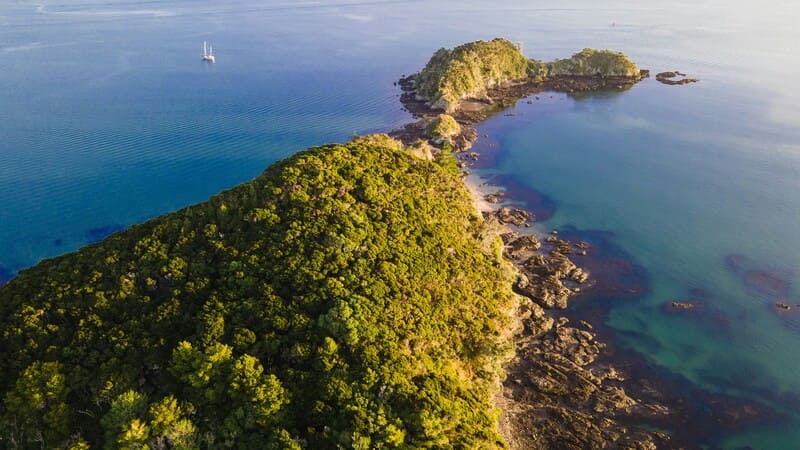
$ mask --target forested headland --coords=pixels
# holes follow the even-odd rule
[[[260,176],[203,202],[132,227],[73,253],[43,261],[0,288],[0,392],[0,445],[12,448],[401,448],[488,448],[505,446],[496,431],[496,412],[490,397],[500,378],[500,362],[512,349],[506,336],[514,303],[511,291],[513,272],[500,256],[501,242],[495,230],[477,214],[451,154],[444,150],[431,162],[384,135],[308,149],[270,167]]]

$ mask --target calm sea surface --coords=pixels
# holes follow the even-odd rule
[[[519,102],[513,117],[497,116],[480,127],[500,145],[495,167],[481,170],[484,176],[502,175],[553,198],[557,210],[541,229],[570,226],[612,232],[612,241],[648,271],[650,286],[643,299],[616,303],[607,319],[622,345],[641,351],[648,360],[708,390],[757,400],[789,416],[787,421],[720,437],[717,446],[800,449],[800,284],[800,93],[793,79],[800,70],[800,7],[791,1],[611,2],[506,2],[335,2],[163,0],[142,1],[92,0],[29,1],[9,0],[0,3],[0,280],[44,258],[68,252],[122,228],[199,201],[257,175],[271,163],[304,148],[375,131],[388,131],[410,119],[400,108],[394,80],[421,67],[436,48],[501,35],[522,43],[528,56],[546,60],[563,57],[587,46],[622,50],[643,67],[658,71],[678,69],[703,81],[673,88],[648,79],[627,92],[576,99],[558,94],[530,104]],[[666,302],[691,299],[704,302],[702,314],[667,314],[661,306]],[[198,58],[204,39],[214,44],[218,64],[203,64]],[[776,311],[775,301],[791,305],[790,312]]]

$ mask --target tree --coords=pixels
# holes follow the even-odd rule
[[[23,447],[37,443],[43,447],[55,447],[66,441],[70,433],[70,409],[66,402],[68,392],[65,386],[65,377],[61,372],[62,366],[57,362],[43,362],[37,361],[28,366],[14,384],[14,388],[6,393],[4,400],[5,409],[0,426],[0,436],[6,436],[6,441],[13,447]]]
[[[160,401],[150,406],[149,411],[152,442],[151,449],[164,449],[187,450],[196,448],[197,430],[191,420],[187,417],[194,409],[192,405],[182,405],[172,396],[167,396]]]
[[[149,433],[146,425],[141,420],[147,409],[147,396],[133,390],[129,390],[117,396],[112,402],[109,410],[101,421],[104,431],[105,448],[110,449],[117,448],[118,445],[133,448],[146,442]]]

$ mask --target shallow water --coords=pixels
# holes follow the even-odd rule
[[[409,119],[399,106],[394,79],[421,67],[435,48],[502,35],[523,43],[527,55],[545,60],[566,56],[586,46],[619,49],[653,72],[678,69],[703,81],[689,86],[663,86],[650,78],[626,92],[575,99],[559,93],[516,106],[513,117],[496,116],[480,128],[500,145],[494,168],[482,169],[485,175],[499,174],[542,193],[555,203],[554,215],[542,227],[575,227],[613,232],[612,240],[648,271],[649,289],[641,300],[615,303],[607,320],[623,345],[642,351],[651,362],[683,376],[701,388],[760,400],[790,415],[790,421],[723,437],[717,444],[727,447],[791,448],[800,446],[800,420],[794,415],[800,405],[800,288],[800,97],[789,81],[800,68],[800,53],[796,52],[798,8],[791,2],[673,2],[648,5],[637,1],[571,2],[565,7],[540,7],[530,2],[294,2],[153,0],[148,2],[65,0],[57,3],[17,1],[0,4],[0,56],[0,137],[0,280],[44,258],[72,250],[125,226],[191,204],[256,175],[272,162],[309,146],[348,139],[352,134],[391,129]],[[705,313],[694,316],[665,314],[661,304],[695,297],[704,290]],[[198,58],[203,39],[214,43],[217,65],[203,64]],[[735,271],[725,259],[731,254],[748,256]],[[775,301],[790,303],[793,310],[781,314],[773,307]]]

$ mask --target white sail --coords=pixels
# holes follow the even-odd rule
[[[209,45],[208,45],[207,41],[204,41],[203,48],[202,60],[205,61],[212,62],[210,63],[215,63],[215,58],[213,55],[213,46]]]

